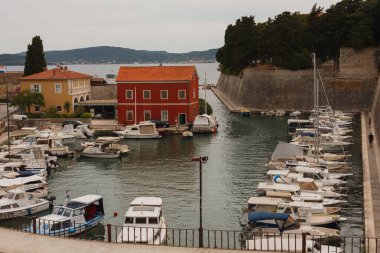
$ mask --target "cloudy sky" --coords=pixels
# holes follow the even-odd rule
[[[254,15],[259,23],[284,11],[298,11],[302,13],[308,13],[316,1],[321,6],[326,8],[339,1],[335,0],[195,0],[188,1],[182,0],[43,0],[0,0],[0,18],[1,26],[0,53],[17,53],[25,50],[32,37],[39,34],[42,38],[45,50],[58,50],[107,45],[149,50],[164,50],[170,52],[184,52],[214,48],[223,46],[225,28],[243,15]]]

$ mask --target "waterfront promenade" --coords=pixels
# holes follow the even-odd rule
[[[82,253],[119,253],[117,252],[130,253],[134,252],[141,253],[210,253],[217,252],[221,253],[226,252],[248,252],[245,250],[228,250],[218,249],[182,247],[158,246],[127,244],[110,243],[59,238],[54,238],[40,235],[36,235],[0,228],[0,252],[9,253],[22,253],[26,252],[35,253],[65,253],[69,252]]]
[[[368,140],[368,136],[370,132],[374,133],[373,125],[368,125],[369,114],[366,112],[361,115],[362,143],[363,165],[363,176],[364,210],[365,236],[372,238],[380,238],[380,157],[379,140],[377,140],[375,135],[374,141],[371,146]],[[370,244],[370,252],[374,252],[376,245]],[[377,245],[377,253],[380,249],[380,241]]]

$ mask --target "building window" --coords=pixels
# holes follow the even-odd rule
[[[40,106],[36,105],[34,107],[35,112],[40,112]]]
[[[161,120],[164,121],[168,121],[168,111],[166,110],[162,110],[161,113]]]
[[[56,106],[57,112],[61,112],[62,111],[62,107],[60,106]]]
[[[178,99],[186,99],[186,90],[178,90]]]
[[[128,110],[127,113],[127,121],[133,121],[134,120],[133,115],[133,111],[132,110]]]
[[[55,86],[55,93],[62,93],[61,84],[60,83],[56,83]]]
[[[144,90],[143,93],[143,98],[146,99],[150,99],[151,97],[151,91],[149,90]]]
[[[133,99],[133,90],[126,90],[126,99]]]
[[[41,85],[39,84],[32,84],[31,89],[31,91],[37,93],[41,92]]]
[[[149,121],[151,118],[151,111],[149,110],[144,110],[144,121]]]
[[[161,99],[168,99],[168,90],[162,90],[160,91],[161,95]]]

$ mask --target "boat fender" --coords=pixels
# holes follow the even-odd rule
[[[75,228],[70,228],[69,231],[69,233],[73,234],[74,232],[75,234]]]

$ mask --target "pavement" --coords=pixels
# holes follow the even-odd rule
[[[0,228],[0,252],[13,253],[23,253],[27,252],[32,253],[66,253],[70,252],[81,253],[89,253],[87,252],[96,253],[134,253],[132,252],[141,253],[212,253],[216,252],[220,253],[229,252],[248,252],[245,250],[229,250],[202,248],[180,247],[160,246],[156,246],[129,244],[111,243],[60,238],[54,238],[46,236],[26,233]]]
[[[378,141],[375,134],[374,136],[374,141],[371,146],[368,140],[368,136],[370,132],[374,133],[374,126],[368,124],[368,120],[369,116],[368,112],[363,112],[361,115],[362,141],[363,169],[363,183],[364,205],[365,236],[371,238],[380,238],[380,160],[379,139]],[[380,239],[377,244],[377,240],[369,240],[369,252],[380,252]]]

